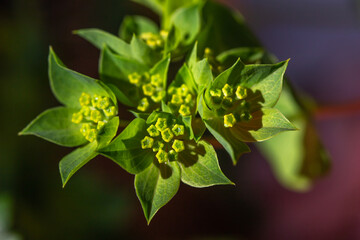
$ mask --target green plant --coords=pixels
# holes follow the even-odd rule
[[[242,154],[250,152],[247,142],[261,142],[269,139],[280,133],[297,129],[275,106],[279,107],[286,115],[298,117],[293,119],[303,127],[310,122],[309,110],[288,84],[282,97],[283,80],[288,61],[274,63],[274,58],[263,49],[244,23],[240,15],[214,2],[202,0],[163,1],[159,0],[137,0],[159,14],[161,18],[161,27],[145,17],[131,16],[125,18],[120,29],[120,37],[95,29],[82,29],[74,32],[86,39],[101,50],[99,65],[100,81],[67,69],[50,47],[49,60],[49,74],[51,89],[56,97],[64,106],[47,110],[30,123],[20,134],[25,135],[32,134],[62,146],[79,147],[61,160],[59,165],[63,186],[67,183],[71,176],[85,164],[99,154],[108,157],[128,172],[135,175],[135,188],[148,224],[157,211],[175,196],[181,182],[194,187],[233,184],[221,171],[214,147],[203,137],[206,130],[218,141],[229,154],[235,165]],[[322,174],[327,164],[327,158],[314,132],[313,135],[317,148],[301,174],[299,183],[297,174],[284,170],[279,171],[296,177],[285,183],[297,189],[304,189],[309,184],[303,182]],[[300,152],[303,135],[289,135],[278,142],[260,146],[273,162],[283,158],[279,154],[282,143],[287,142],[291,150]],[[118,117],[118,102],[128,107],[136,118],[128,124]],[[128,126],[117,135],[120,123]],[[294,156],[297,164],[299,156]]]

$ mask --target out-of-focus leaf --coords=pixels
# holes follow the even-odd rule
[[[223,52],[216,57],[216,59],[220,62],[222,66],[226,67],[230,67],[231,66],[240,58],[243,63],[248,64],[256,63],[262,59],[264,55],[264,49],[257,47],[240,47],[242,48],[237,48],[228,50]]]
[[[216,55],[222,52],[233,48],[244,47],[260,47],[260,43],[245,24],[242,16],[238,13],[221,4],[214,1],[207,1],[203,9],[202,14],[204,21],[203,26],[205,26],[202,30],[198,38],[198,48],[200,52],[203,52],[205,48],[209,48],[213,50]]]
[[[145,17],[141,16],[126,16],[123,21],[119,32],[122,39],[128,42],[130,42],[131,39],[134,34],[138,36],[142,34],[143,33],[148,33],[148,32],[156,34],[159,33],[159,29],[157,25],[151,20]]]
[[[76,172],[83,166],[97,155],[96,150],[97,146],[97,142],[95,141],[93,142],[88,144],[83,147],[79,148],[62,158],[59,164],[59,168],[62,180],[63,186],[64,187],[69,180],[73,175]]]
[[[158,210],[171,200],[178,190],[180,183],[181,174],[180,173],[180,168],[176,162],[169,162],[168,164],[164,164],[156,165],[155,163],[150,165],[147,169],[140,173],[135,176],[135,185],[136,193],[141,203],[144,213],[146,219],[149,225],[151,220]]]
[[[116,36],[99,29],[89,28],[91,29],[82,29],[74,31],[74,33],[80,36],[85,39],[91,43],[96,47],[101,50],[104,46],[105,45],[109,46],[110,48],[118,54],[124,56],[132,56],[131,48],[130,48],[129,44],[122,40]]]
[[[320,140],[311,123],[303,114],[302,110],[295,101],[288,88],[285,88],[276,106],[278,108],[287,116],[289,116],[292,122],[299,130],[292,132],[285,132],[271,139],[264,142],[258,143],[256,145],[265,156],[273,170],[276,177],[281,184],[290,189],[298,191],[307,191],[311,186],[313,179],[322,175],[328,171],[330,164],[330,160],[328,155],[322,145]]]
[[[87,142],[87,141],[81,133],[80,130],[81,124],[76,124],[71,121],[73,113],[78,112],[78,109],[72,109],[65,107],[58,107],[56,108],[48,109],[35,118],[26,128],[19,133],[21,135],[34,135],[42,138],[53,143],[63,146],[72,147],[81,145]]]
[[[222,185],[233,184],[222,172],[219,165],[216,153],[213,147],[208,143],[204,141],[201,141],[197,144],[187,143],[186,151],[180,152],[178,160],[181,170],[181,178],[182,182],[194,187],[199,187],[199,188],[212,186],[215,185]]]
[[[176,37],[177,42],[185,46],[193,42],[200,30],[201,24],[200,13],[202,5],[198,4],[197,4],[181,8],[174,12],[171,18],[171,24],[175,27],[176,31]]]

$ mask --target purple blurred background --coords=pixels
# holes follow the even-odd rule
[[[70,68],[96,78],[99,51],[78,37],[71,34],[74,29],[96,27],[116,34],[121,21],[125,14],[143,14],[156,17],[146,10],[123,0],[100,1],[92,0],[64,0],[60,1],[32,0],[7,0],[0,3],[0,80],[0,104],[2,115],[0,122],[0,206],[3,195],[9,198],[13,207],[7,224],[9,232],[18,234],[23,239],[222,239],[302,239],[319,240],[343,239],[347,240],[360,239],[360,151],[358,140],[360,133],[360,34],[359,3],[354,0],[309,0],[297,1],[275,0],[251,0],[225,1],[231,6],[240,10],[253,30],[265,46],[281,60],[291,58],[288,70],[289,77],[299,89],[313,98],[320,104],[316,124],[325,145],[333,159],[332,171],[326,177],[318,180],[308,193],[296,193],[282,187],[276,180],[266,160],[256,151],[243,157],[235,168],[225,153],[220,151],[220,164],[225,174],[236,183],[236,187],[221,186],[204,189],[195,189],[182,184],[178,193],[170,203],[159,211],[148,228],[133,188],[133,177],[105,158],[94,159],[76,174],[66,188],[62,191],[58,169],[58,160],[70,151],[33,137],[16,137],[17,132],[39,113],[45,109],[59,105],[51,93],[47,78],[47,60],[48,46],[52,45],[60,57]],[[1,227],[2,213],[0,208],[0,240],[4,231]]]

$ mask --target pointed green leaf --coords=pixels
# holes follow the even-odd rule
[[[50,49],[49,58],[49,76],[51,88],[54,94],[59,101],[60,102],[67,106],[75,108],[80,108],[79,98],[83,92],[92,95],[96,94],[102,96],[106,96],[111,97],[107,92],[96,80],[71,70],[64,67],[61,62],[55,54],[52,49]]]
[[[142,34],[143,33],[148,33],[148,32],[156,34],[159,33],[159,29],[157,25],[151,20],[148,18],[141,16],[126,16],[124,19],[120,28],[120,37],[126,41],[130,41],[132,37],[134,34],[138,36]]]
[[[135,60],[122,56],[115,54],[107,47],[105,46],[102,50],[100,58],[99,71],[101,78],[112,83],[123,84],[123,81],[129,83],[128,76],[133,73],[143,74],[145,72],[149,71],[149,67]]]
[[[163,59],[155,64],[155,66],[150,70],[150,74],[153,75],[159,74],[159,75],[163,81],[163,88],[165,89],[167,85],[167,78],[170,61],[170,55],[169,55]]]
[[[161,60],[161,56],[160,52],[156,51],[148,46],[145,42],[134,35],[131,41],[130,46],[132,54],[131,54],[133,58],[134,59],[139,62],[150,67],[151,67],[160,60]]]
[[[207,128],[211,133],[224,148],[229,154],[235,166],[237,162],[241,155],[245,153],[249,153],[250,152],[250,148],[244,143],[237,138],[229,129],[222,127],[224,126],[222,121],[210,120],[204,120],[205,124]]]
[[[282,132],[296,130],[297,128],[291,123],[285,117],[280,111],[274,108],[263,108],[256,112],[252,113],[252,117],[253,117],[250,121],[246,122],[245,121],[239,122],[233,127],[229,129],[236,135],[239,140],[246,142],[257,142],[266,140]]]
[[[188,55],[187,63],[190,69],[193,70],[195,66],[195,65],[198,61],[197,56],[197,48],[198,42],[196,41],[191,52],[189,56]]]
[[[213,75],[209,64],[207,60],[208,59],[203,59],[195,64],[191,70],[193,74],[194,78],[195,81],[197,85],[198,93],[201,93],[204,88],[208,88],[211,83],[212,83],[213,79]]]
[[[76,172],[83,166],[97,155],[96,150],[97,146],[97,142],[95,141],[93,142],[88,144],[82,147],[75,150],[69,154],[62,158],[59,164],[59,168],[62,180],[63,186],[64,187],[69,180],[73,175]]]
[[[34,135],[42,138],[53,143],[63,146],[72,147],[81,145],[87,142],[87,141],[80,132],[81,124],[76,124],[71,121],[73,113],[78,112],[78,109],[72,109],[64,107],[59,107],[55,108],[49,109],[42,113],[36,118],[23,130],[18,134],[23,135]]]
[[[82,29],[74,31],[74,33],[80,36],[85,39],[91,43],[96,47],[99,49],[102,49],[104,45],[108,46],[117,53],[123,56],[132,56],[131,48],[130,48],[129,44],[122,40],[116,36],[101,30],[92,28],[90,29]]]
[[[171,23],[176,29],[177,37],[177,41],[183,45],[187,45],[192,43],[195,39],[200,30],[201,24],[200,13],[202,5],[200,4],[195,4],[189,6],[180,8],[174,12],[171,18]]]
[[[142,171],[149,166],[155,157],[155,153],[150,149],[141,149],[141,141],[145,136],[147,132],[146,131],[147,126],[145,120],[138,118],[130,123],[115,140],[105,147],[98,150],[99,153],[111,159],[118,164],[127,171],[132,174],[136,174]]]
[[[145,217],[149,225],[151,220],[159,209],[169,202],[177,192],[180,184],[180,168],[176,162],[169,162],[171,163],[156,165],[155,163],[150,165],[147,169],[140,173],[135,176],[135,185],[136,193],[139,199],[143,209]]]
[[[264,100],[262,106],[267,107],[273,107],[277,102],[280,96],[282,90],[283,80],[284,74],[288,64],[288,60],[275,64],[250,65],[246,65],[242,73],[244,77],[241,82],[244,87],[252,88],[250,89],[255,92],[260,91]]]
[[[212,145],[204,141],[201,141],[197,144],[188,144],[186,150],[179,153],[178,160],[181,170],[181,181],[193,187],[197,187],[201,188],[216,185],[220,185],[233,184],[222,172],[219,165],[216,153]]]
[[[107,123],[105,125],[99,132],[97,137],[98,147],[98,148],[102,148],[108,145],[110,142],[115,136],[117,132],[119,124],[119,117],[114,117]]]

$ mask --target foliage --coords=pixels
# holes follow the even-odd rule
[[[82,29],[73,32],[90,42],[101,51],[99,66],[100,81],[90,78],[67,68],[50,47],[49,60],[49,78],[52,91],[62,106],[44,111],[19,134],[26,135],[32,134],[62,146],[79,147],[63,158],[59,164],[63,187],[77,170],[99,154],[109,158],[135,177],[135,188],[148,224],[159,209],[172,199],[177,192],[181,182],[196,188],[233,184],[221,171],[214,147],[205,140],[211,135],[225,148],[235,165],[242,154],[250,152],[247,142],[260,142],[270,139],[281,132],[298,130],[276,107],[282,91],[284,76],[289,61],[274,63],[246,26],[239,14],[210,1],[195,0],[189,1],[151,0],[137,0],[161,16],[161,26],[143,16],[127,16],[120,28],[120,37],[111,34],[98,29]],[[118,134],[119,125],[122,121],[118,115],[118,103],[128,107],[136,118]],[[260,146],[269,154],[283,159],[280,149],[290,138],[285,134],[274,143]],[[298,150],[298,139],[288,143]],[[299,108],[296,113],[305,111]],[[312,162],[318,162],[316,156]]]

